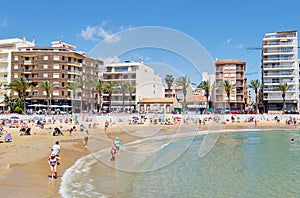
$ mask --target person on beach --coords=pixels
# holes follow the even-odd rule
[[[88,138],[89,138],[88,135],[89,137],[89,133],[88,130],[85,130],[84,144],[84,146],[87,146],[88,142]]]
[[[105,131],[106,131],[109,125],[109,123],[107,119],[105,122]]]
[[[53,154],[56,154],[54,155],[58,157],[60,152],[60,148],[59,141],[56,141],[54,145],[53,145],[51,150]]]
[[[116,146],[114,141],[111,149],[111,153],[112,157],[111,156],[111,161],[114,161],[116,157],[117,151],[117,150]]]
[[[116,137],[115,140],[115,145],[118,152],[119,152],[120,146],[120,142],[119,137]]]
[[[56,153],[52,153],[48,159],[49,167],[50,165],[51,177],[49,174],[49,177],[53,179],[53,178],[56,179],[57,177],[57,165],[58,165],[61,163],[59,162],[61,158],[58,157],[54,154]]]

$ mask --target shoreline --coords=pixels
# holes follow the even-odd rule
[[[0,143],[0,149],[12,154],[5,153],[4,157],[0,165],[0,188],[2,193],[8,193],[12,197],[30,197],[38,195],[37,197],[62,197],[59,193],[61,182],[61,178],[65,171],[74,165],[75,162],[82,157],[92,153],[87,148],[83,146],[83,136],[79,131],[70,136],[67,134],[63,137],[52,137],[49,133],[49,129],[40,133],[26,137],[16,137],[14,141],[10,143]],[[258,130],[294,130],[293,126],[286,125],[281,123],[277,124],[273,121],[265,122],[260,121],[255,128],[254,123],[233,123],[229,122],[224,125],[217,125],[221,128],[219,130],[223,132],[233,130],[243,130],[247,131],[255,129]],[[138,140],[146,138],[127,133],[124,133],[124,129],[117,124],[111,127],[106,132],[102,128],[102,123],[100,123],[100,128],[98,125],[93,131],[92,138],[99,134],[105,136],[111,140],[118,136],[121,140],[121,144],[129,143]],[[58,168],[59,179],[55,180],[52,180],[46,177],[49,172],[49,166],[47,163],[48,154],[55,140],[59,140],[62,147],[61,153],[62,163]],[[195,127],[196,125],[192,123],[182,125],[165,125],[159,126],[161,130],[157,136],[168,136],[172,134],[170,129],[178,127]],[[206,134],[210,131],[209,122],[205,125],[200,125],[198,133],[202,133]],[[28,160],[22,160],[22,158],[17,160],[13,159],[13,152],[17,152],[23,149],[23,150],[20,154],[28,158]],[[111,147],[110,143],[103,140],[103,144],[95,149],[99,150],[105,149]],[[148,129],[153,127],[153,125],[141,126],[129,126],[138,130]],[[30,158],[31,150],[38,153],[37,156]],[[38,138],[31,138],[35,136]],[[65,127],[71,126],[70,124]],[[296,129],[298,131],[298,125]],[[23,143],[21,145],[15,145]]]

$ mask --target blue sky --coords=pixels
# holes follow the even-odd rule
[[[181,32],[196,40],[206,49],[213,59],[238,59],[246,61],[247,65],[246,75],[250,79],[260,79],[260,69],[261,51],[246,50],[250,47],[261,47],[261,41],[265,33],[288,30],[299,30],[300,26],[300,2],[295,0],[275,1],[267,0],[263,1],[253,0],[249,1],[231,0],[224,1],[220,0],[201,1],[157,0],[148,1],[134,0],[87,1],[78,2],[53,0],[40,2],[42,1],[33,1],[20,2],[6,1],[0,13],[0,39],[26,36],[28,40],[36,39],[36,45],[50,45],[51,41],[58,40],[61,36],[63,41],[75,45],[78,50],[89,52],[100,42],[104,39],[111,40],[113,34],[133,28],[145,26],[158,26],[170,28]],[[120,57],[121,62],[125,59],[148,62],[153,62],[170,65],[176,68],[185,67],[186,61],[168,54],[153,50],[139,50]],[[198,75],[188,69],[182,74],[191,75],[192,81],[199,83]]]

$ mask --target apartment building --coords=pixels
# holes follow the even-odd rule
[[[52,42],[52,46],[37,46],[19,47],[17,51],[13,51],[11,55],[11,62],[12,66],[11,71],[11,81],[19,78],[23,76],[28,80],[30,87],[26,93],[26,101],[28,106],[46,105],[47,103],[46,92],[38,86],[43,81],[49,80],[55,87],[50,94],[50,104],[54,107],[71,107],[74,103],[75,112],[80,112],[81,108],[81,99],[83,104],[82,109],[85,111],[95,108],[97,101],[95,98],[96,93],[92,92],[92,87],[88,85],[88,81],[92,79],[99,79],[99,72],[100,74],[99,66],[103,65],[103,61],[91,58],[87,54],[75,50],[75,46],[60,41]],[[79,87],[75,92],[75,98],[73,98],[74,92],[66,88],[67,84],[74,82],[74,79],[81,76],[84,78],[83,91]],[[17,97],[17,93],[13,92],[13,97]]]
[[[236,109],[240,110],[244,110],[245,104],[245,95],[247,86],[245,82],[246,81],[244,75],[246,67],[246,63],[244,61],[236,60],[217,60],[215,63],[216,76],[215,99],[215,109],[224,108]],[[223,83],[226,79],[227,80],[232,84],[236,84],[235,88],[231,90],[230,96],[229,100],[223,88]],[[230,108],[228,105],[230,102]]]
[[[10,90],[5,89],[5,88],[11,81],[11,53],[12,51],[16,51],[19,47],[23,47],[34,46],[34,41],[32,42],[27,41],[25,37],[23,39],[17,38],[4,39],[0,40],[0,81],[1,85],[0,98],[0,106],[4,105],[4,95],[10,93]]]
[[[125,98],[123,99],[123,93],[122,93],[116,89],[112,95],[112,99],[111,104],[112,111],[118,112],[123,109],[123,100],[124,100],[125,111],[139,110],[137,105],[142,98],[162,98],[164,93],[162,82],[162,77],[155,74],[153,69],[142,62],[134,62],[126,61],[122,63],[113,63],[105,66],[105,70],[103,73],[103,81],[114,81],[118,85],[127,82],[131,82],[132,86],[136,89],[130,93],[128,90],[125,94]],[[103,97],[103,108],[107,109],[109,102],[108,94],[104,92]]]
[[[298,38],[297,31],[282,31],[284,32],[267,33],[264,37],[262,43],[262,81],[264,86],[262,91],[263,93],[263,99],[264,109],[269,113],[277,113],[283,109],[283,103],[282,92],[278,88],[279,83],[286,83],[292,87],[287,91],[285,98],[286,102],[285,110],[290,111],[295,111],[299,110],[299,76],[298,53]]]

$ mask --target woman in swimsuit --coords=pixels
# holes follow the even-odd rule
[[[51,178],[52,178],[56,179],[57,177],[57,165],[59,164],[59,160],[62,158],[56,156],[54,152],[48,159],[48,162],[50,166],[51,174]]]

